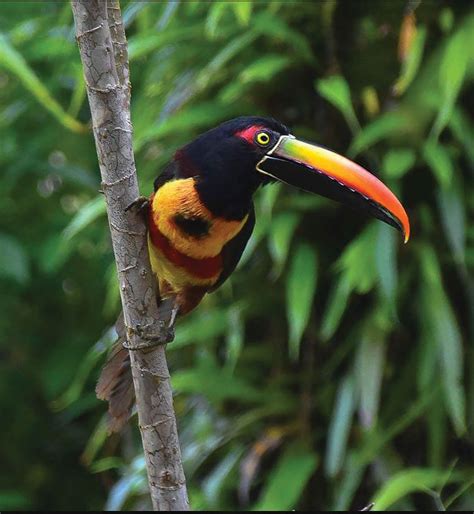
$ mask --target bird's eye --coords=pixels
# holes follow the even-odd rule
[[[256,143],[261,146],[265,147],[266,146],[270,143],[271,139],[270,135],[265,131],[261,131],[256,134],[255,139]]]

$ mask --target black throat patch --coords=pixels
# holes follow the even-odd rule
[[[197,216],[191,216],[189,217],[179,213],[173,217],[173,221],[180,230],[187,235],[199,239],[205,237],[209,234],[209,230],[211,227],[211,222],[201,217]]]

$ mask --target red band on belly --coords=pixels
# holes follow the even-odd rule
[[[158,248],[167,259],[176,266],[184,268],[187,272],[201,279],[209,279],[217,277],[220,273],[222,269],[222,259],[220,255],[213,257],[198,259],[190,257],[174,248],[171,243],[159,230],[155,223],[150,208],[149,225],[149,232],[151,240],[154,246]]]

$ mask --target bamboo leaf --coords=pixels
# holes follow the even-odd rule
[[[393,88],[395,94],[399,96],[403,94],[412,82],[416,75],[422,59],[427,32],[425,27],[419,27],[416,29],[416,33],[407,55],[403,62],[401,73]]]
[[[6,234],[0,233],[0,246],[1,250],[0,255],[0,278],[6,278],[11,279],[22,285],[26,284],[30,278],[30,265],[28,256],[22,244],[15,238]]]
[[[399,148],[395,150],[390,150],[385,154],[382,167],[385,177],[397,179],[402,178],[413,166],[416,160],[416,156],[414,151],[408,148]]]
[[[413,469],[403,470],[396,474],[387,481],[376,494],[373,500],[374,504],[374,510],[379,511],[383,511],[389,508],[400,499],[416,491],[424,491],[436,488],[445,481],[445,471],[429,468],[411,468]],[[454,479],[451,476],[451,481]]]
[[[348,303],[349,296],[351,292],[351,287],[348,280],[343,277],[341,277],[331,291],[326,309],[322,318],[321,327],[321,337],[323,341],[328,341],[334,334],[339,326],[340,322],[345,311]]]
[[[432,134],[436,140],[449,121],[453,108],[462,86],[471,54],[465,49],[469,47],[470,42],[468,30],[463,27],[451,37],[445,49],[439,72],[439,81],[443,95],[443,99],[439,109],[438,114],[433,126]]]
[[[465,217],[465,209],[461,193],[461,189],[458,183],[459,181],[455,175],[453,178],[454,185],[448,189],[442,189],[438,191],[437,198],[442,222],[446,237],[455,258],[459,262],[464,263],[465,257],[466,222]]]
[[[464,433],[466,428],[465,417],[465,394],[463,386],[463,352],[461,334],[450,303],[442,286],[439,264],[435,254],[431,248],[425,247],[421,253],[424,274],[423,289],[423,311],[427,319],[423,326],[426,333],[425,338],[433,340],[438,353],[438,357],[441,369],[441,377],[444,393],[444,404],[458,436]]]
[[[296,250],[291,262],[287,278],[287,289],[286,293],[287,311],[287,315],[289,326],[289,352],[292,359],[296,359],[299,354],[299,349],[302,336],[308,323],[313,303],[313,299],[316,287],[317,275],[317,262],[316,255],[312,247],[306,244],[301,244]]]
[[[454,174],[454,165],[448,152],[444,146],[431,139],[428,140],[423,148],[423,157],[433,172],[441,187],[442,188],[446,188],[450,187],[453,174]]]
[[[269,249],[274,262],[277,275],[281,273],[286,261],[290,246],[291,240],[300,220],[300,216],[298,213],[290,212],[284,212],[277,215],[272,221],[268,237]]]
[[[355,113],[352,102],[350,90],[346,80],[341,75],[336,75],[323,79],[321,79],[316,82],[316,88],[320,95],[324,98],[341,112],[352,131],[355,132],[359,130],[360,126]]]
[[[392,228],[385,224],[378,224],[375,261],[378,274],[381,291],[386,300],[394,307],[397,288],[397,277],[398,277],[396,261],[397,234]]]
[[[63,237],[66,241],[70,240],[82,231],[88,226],[102,216],[106,215],[106,207],[104,199],[101,194],[82,206],[75,215],[71,221],[66,227],[63,232]]]
[[[359,416],[362,426],[367,429],[371,429],[376,424],[380,399],[383,373],[385,362],[385,342],[382,334],[376,334],[369,332],[368,334],[364,334],[362,342],[358,348],[356,358],[356,375],[357,389],[359,393]]]
[[[83,133],[88,131],[88,127],[82,124],[68,114],[52,96],[30,67],[21,54],[11,45],[6,36],[0,33],[0,66],[6,69],[17,77],[22,84],[37,100],[46,109],[65,127],[74,132]]]
[[[280,458],[269,478],[260,499],[253,510],[264,511],[285,511],[296,508],[301,494],[309,479],[316,469],[318,464],[318,457],[311,449],[300,443],[294,443],[288,447]]]
[[[343,466],[355,405],[355,389],[353,377],[349,375],[345,377],[343,381],[339,385],[329,428],[327,446],[325,458],[325,474],[329,477],[335,477],[339,472]]]
[[[357,155],[361,152],[371,147],[378,142],[403,132],[406,128],[409,122],[406,118],[405,114],[400,111],[393,111],[381,115],[372,122],[361,129],[354,138],[349,150],[349,155],[353,157]]]

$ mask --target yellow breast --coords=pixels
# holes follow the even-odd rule
[[[237,235],[247,220],[247,215],[242,221],[231,221],[215,217],[202,203],[196,190],[193,178],[173,180],[160,187],[153,197],[152,206],[153,221],[160,232],[168,239],[175,249],[192,258],[199,259],[216,256],[221,252],[224,245],[230,240]],[[177,215],[190,219],[197,218],[208,223],[207,233],[198,237],[189,234],[182,230],[175,220]]]

